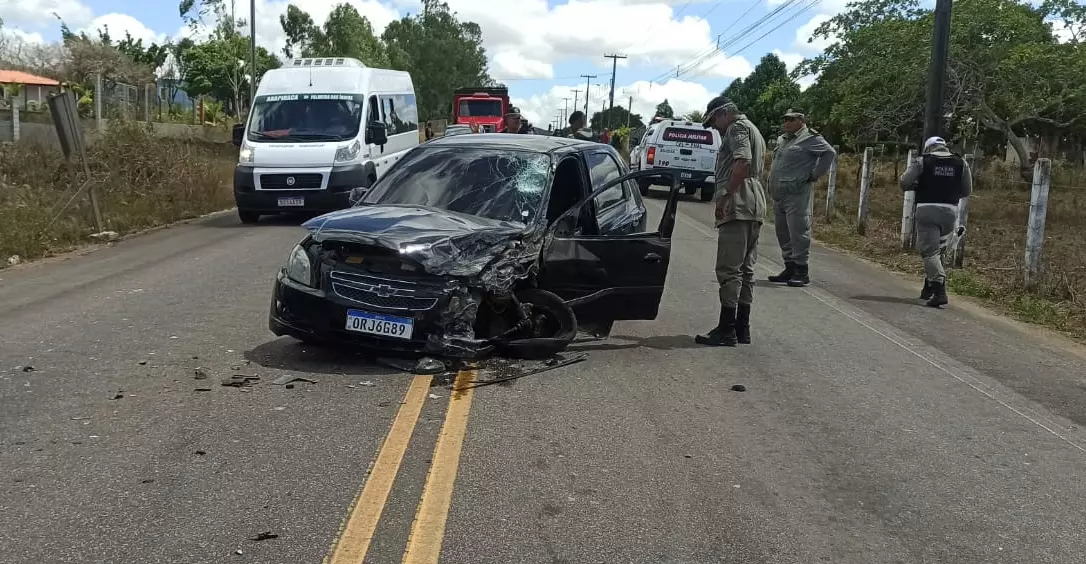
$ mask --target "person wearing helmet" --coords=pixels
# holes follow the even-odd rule
[[[900,178],[900,185],[903,191],[915,191],[916,210],[914,215],[917,235],[916,248],[922,258],[925,269],[925,279],[920,298],[927,301],[927,306],[938,307],[949,304],[946,289],[946,275],[941,260],[941,251],[951,240],[961,236],[963,230],[957,226],[959,200],[970,195],[972,184],[970,168],[962,157],[950,151],[945,140],[935,135],[924,142],[921,155],[911,162]]]

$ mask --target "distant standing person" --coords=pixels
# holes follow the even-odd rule
[[[434,133],[432,127],[431,122],[427,122],[425,128],[425,137],[427,141],[428,141],[434,138]]]
[[[836,150],[816,131],[808,127],[804,112],[796,109],[789,109],[783,116],[782,128],[785,133],[778,138],[769,177],[769,191],[774,203],[775,229],[785,265],[783,272],[768,278],[770,282],[787,284],[794,287],[801,287],[810,283],[809,272],[809,253],[811,242],[811,221],[813,213],[813,184],[829,171],[836,156]]]
[[[591,141],[596,141],[595,137],[587,127],[587,119],[586,115],[583,111],[577,110],[572,113],[568,119],[570,127],[570,132],[569,137],[579,139]]]
[[[949,150],[945,140],[940,137],[931,137],[924,142],[921,155],[910,163],[900,179],[900,185],[903,191],[916,191],[915,221],[917,233],[917,249],[923,261],[926,275],[920,298],[927,301],[927,306],[938,307],[948,304],[945,282],[946,278],[940,252],[954,233],[957,223],[959,200],[971,194],[972,182],[970,167],[963,158]]]
[[[717,252],[715,269],[719,287],[720,313],[717,326],[704,335],[696,336],[695,341],[700,344],[714,346],[734,346],[738,343],[750,344],[750,316],[753,299],[754,269],[757,259],[757,247],[760,231],[766,212],[765,191],[760,179],[764,168],[766,145],[763,137],[757,128],[730,99],[719,95],[708,103],[703,127],[717,129],[722,135],[722,144],[717,154],[715,172],[715,226],[718,232]]]

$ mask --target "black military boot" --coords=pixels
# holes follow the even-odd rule
[[[750,323],[750,314],[751,304],[739,304],[736,312],[735,329],[735,333],[737,338],[737,342],[741,344],[751,344]]]
[[[933,294],[932,285],[931,281],[930,281],[925,278],[924,284],[920,294],[919,299],[923,300],[927,300],[931,298]]]
[[[786,283],[794,276],[796,264],[790,261],[785,261],[785,267],[783,271],[777,275],[770,275],[767,280],[774,283]]]
[[[948,304],[948,297],[946,291],[945,281],[940,282],[931,282],[931,288],[932,294],[930,298],[927,302],[928,306],[937,308]]]
[[[787,282],[788,286],[795,287],[802,287],[807,285],[810,283],[809,274],[809,266],[805,264],[801,265],[795,265],[795,272]]]
[[[722,308],[721,311],[718,326],[713,329],[704,335],[697,335],[694,341],[698,344],[712,346],[727,346],[732,347],[737,346],[738,341],[736,334],[736,308]]]

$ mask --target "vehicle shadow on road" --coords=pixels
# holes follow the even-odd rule
[[[849,298],[853,300],[884,303],[891,303],[911,305],[924,305],[916,299],[898,296],[885,296],[863,295],[856,295]]]
[[[692,335],[664,335],[648,337],[626,336],[627,335],[617,336],[613,335],[607,341],[618,340],[628,342],[626,343],[598,342],[590,344],[571,344],[567,350],[571,352],[580,352],[599,351],[622,350],[640,348],[647,348],[657,350],[676,350],[705,348],[704,346],[696,344]]]
[[[320,214],[283,214],[263,216],[257,224],[245,224],[240,221],[236,214],[226,214],[222,216],[213,218],[204,224],[210,227],[229,229],[257,229],[261,227],[274,226],[291,226],[295,227]]]
[[[244,357],[252,363],[266,368],[317,374],[376,375],[397,373],[397,372],[377,364],[370,355],[333,346],[317,346],[303,343],[288,337],[282,337],[259,345],[244,353]]]

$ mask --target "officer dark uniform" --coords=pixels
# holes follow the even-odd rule
[[[945,140],[940,137],[932,137],[925,141],[922,155],[911,162],[901,177],[900,184],[903,191],[916,191],[915,221],[917,233],[917,250],[922,258],[925,268],[925,280],[920,299],[927,300],[927,306],[938,307],[948,304],[945,282],[946,278],[940,252],[943,247],[952,246],[965,231],[957,225],[959,201],[970,195],[972,184],[970,168],[963,158],[949,150]]]

